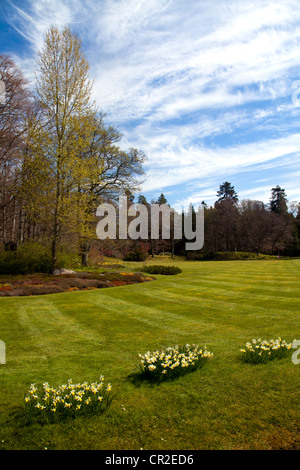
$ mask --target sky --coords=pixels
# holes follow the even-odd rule
[[[196,206],[204,201],[209,205],[214,205],[220,185],[227,180],[233,185],[240,200],[247,199],[269,202],[272,188],[278,185],[284,188],[289,202],[300,201],[300,0],[292,0],[111,0],[0,0],[0,53],[10,54],[33,85],[36,55],[43,45],[45,31],[53,25],[61,28],[68,26],[81,37],[83,50],[90,65],[90,77],[94,80],[93,97],[100,110],[106,114],[106,122],[116,127],[123,135],[120,145],[124,150],[134,147],[144,151],[147,157],[144,180],[140,190],[150,202],[163,193],[173,208],[185,207],[191,202]]]

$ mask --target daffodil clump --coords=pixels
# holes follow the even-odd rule
[[[173,347],[169,347],[164,350],[151,352],[148,351],[146,354],[139,354],[140,362],[140,369],[143,375],[147,378],[160,381],[169,378],[175,378],[187,372],[193,371],[203,366],[207,359],[213,356],[213,354],[207,350],[206,346],[200,347],[194,344],[192,345],[187,344],[182,347],[177,346]]]
[[[252,342],[247,342],[244,348],[240,350],[242,354],[242,357],[245,362],[254,363],[265,363],[271,360],[275,359],[279,359],[287,356],[292,346],[292,343],[288,343],[284,340],[279,337],[278,339],[262,340],[261,338],[257,339],[253,339]]]
[[[86,382],[73,384],[72,379],[68,380],[67,384],[60,385],[58,388],[51,387],[46,381],[39,391],[35,384],[31,384],[30,388],[24,399],[25,411],[26,416],[30,420],[35,417],[39,417],[47,421],[53,422],[70,417],[74,418],[78,415],[97,414],[101,413],[107,409],[110,405],[112,400],[111,385],[104,383],[104,377],[101,376],[99,382],[90,383]]]

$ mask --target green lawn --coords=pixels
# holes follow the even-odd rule
[[[280,337],[289,341],[300,338],[300,260],[288,260],[193,262],[157,258],[149,263],[178,265],[184,272],[175,276],[158,276],[156,281],[114,288],[30,297],[0,298],[0,339],[6,343],[6,364],[0,366],[0,449],[166,449],[170,450],[223,449],[273,449],[299,446],[300,414],[300,365],[293,364],[290,357],[265,364],[254,365],[241,363],[239,349],[254,338],[270,339]],[[56,424],[26,423],[23,412],[23,399],[31,383],[41,384],[46,381],[55,386],[64,383],[70,378],[75,382],[96,381],[101,374],[110,382],[116,395],[111,407],[105,415],[80,418]],[[130,376],[138,363],[138,353],[187,343],[205,345],[215,355],[203,368],[173,381],[152,385],[135,380]]]

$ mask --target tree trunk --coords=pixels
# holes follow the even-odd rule
[[[53,233],[51,249],[51,265],[52,273],[57,267],[57,251],[59,235],[59,227],[57,217],[57,211],[55,208],[54,220],[53,229]]]
[[[151,255],[154,259],[154,242],[151,238],[150,242],[151,240]]]
[[[83,245],[85,246],[81,247],[81,253],[80,251],[81,261],[82,265],[86,267],[87,265],[88,267],[88,258],[89,250],[87,246],[88,245]]]
[[[53,236],[51,248],[51,267],[52,273],[57,267],[57,241],[58,241],[56,236]]]
[[[80,252],[81,262],[83,266],[88,266],[88,257],[91,246],[91,242],[87,241],[89,240],[85,238],[82,238],[80,244]]]

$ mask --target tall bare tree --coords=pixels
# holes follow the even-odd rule
[[[61,31],[52,26],[45,35],[44,48],[39,52],[37,61],[38,65],[36,87],[36,99],[44,114],[44,122],[50,141],[47,157],[54,176],[54,189],[51,214],[52,238],[52,263],[55,268],[57,261],[57,250],[65,219],[70,211],[70,196],[74,187],[76,187],[78,172],[82,167],[77,163],[78,148],[85,145],[82,141],[89,133],[89,129],[80,130],[81,140],[73,137],[79,135],[78,132],[84,118],[92,113],[91,92],[92,83],[89,78],[89,65],[82,51],[80,39],[66,27]],[[85,119],[85,123],[88,127],[89,119]]]
[[[4,244],[9,243],[16,242],[19,210],[20,210],[19,204],[16,199],[17,181],[17,171],[22,161],[22,155],[21,148],[24,134],[26,131],[25,118],[32,105],[31,95],[28,84],[19,68],[10,56],[6,55],[0,55],[0,78],[2,86],[1,90],[2,92],[0,107],[0,224],[1,228],[0,235],[0,239]]]

